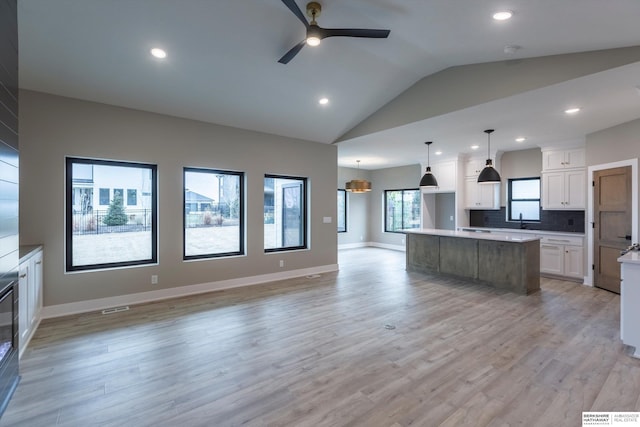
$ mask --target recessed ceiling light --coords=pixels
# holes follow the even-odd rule
[[[442,151],[436,151],[435,154],[437,155],[441,155],[442,153]]]
[[[510,19],[513,15],[513,11],[507,10],[502,10],[504,11],[499,11],[493,14],[493,19],[495,20],[502,21]]]
[[[515,140],[515,141],[521,143],[519,142],[523,142],[527,139],[524,137],[517,137]]]
[[[329,103],[329,99],[325,97],[321,97],[323,98],[320,98],[318,102],[319,102],[320,105],[327,105]]]
[[[581,109],[577,107],[573,107],[575,108],[570,108],[565,110],[565,113],[568,114],[574,114],[578,113]]]
[[[157,58],[162,59],[166,58],[167,54],[163,49],[157,48],[152,48],[150,51],[151,55]]]
[[[472,145],[470,148],[474,150],[477,150],[479,147],[479,145]]]

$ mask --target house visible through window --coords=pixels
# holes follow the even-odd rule
[[[243,197],[244,191],[243,176],[242,172],[231,172],[216,170],[189,168],[184,168],[184,259],[206,258],[244,254],[244,202]]]
[[[66,271],[72,271],[127,266],[153,263],[157,262],[156,201],[156,182],[157,170],[155,165],[115,161],[66,158]],[[126,206],[125,204],[123,188],[128,188]],[[113,189],[113,198],[109,199],[110,189]]]
[[[347,197],[345,189],[337,189],[337,232],[347,232]]]
[[[540,178],[534,177],[532,178],[527,178],[509,179],[508,184],[508,220],[511,221],[540,221]]]
[[[270,175],[266,175],[264,181],[264,246],[265,252],[270,252],[297,249],[303,249],[307,247],[307,204],[306,200],[307,180],[303,178]]]
[[[384,194],[385,232],[397,232],[403,229],[416,228],[420,228],[420,190],[416,189],[404,189],[400,190],[385,190]]]

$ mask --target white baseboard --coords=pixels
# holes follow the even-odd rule
[[[404,245],[386,244],[384,243],[372,242],[368,245],[370,246],[377,247],[387,249],[400,251],[405,252],[406,250],[406,246]]]
[[[350,249],[361,248],[370,246],[372,245],[368,242],[360,242],[356,243],[342,244],[338,245],[338,250],[346,249]]]
[[[338,264],[332,264],[321,266],[261,275],[185,286],[105,298],[48,306],[42,308],[42,318],[45,319],[96,311],[126,305],[132,305],[215,291],[260,284],[281,280],[316,274],[338,271]]]
[[[368,247],[375,247],[393,250],[406,251],[406,247],[404,245],[400,245],[388,244],[376,242],[362,242],[358,243],[343,244],[338,246],[338,250],[346,249],[350,249]]]

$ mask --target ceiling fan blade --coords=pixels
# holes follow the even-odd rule
[[[337,28],[333,29],[322,29],[323,34],[323,38],[330,37],[351,37],[374,38],[386,38],[390,35],[390,30],[370,29],[342,29]]]
[[[306,40],[304,40],[298,44],[288,51],[283,57],[278,60],[279,63],[286,64],[292,59],[293,59],[306,43]]]
[[[309,25],[309,24],[304,15],[296,3],[295,0],[282,0],[282,1],[294,14],[305,26],[307,29]]]

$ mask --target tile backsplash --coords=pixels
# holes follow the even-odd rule
[[[564,232],[585,232],[585,211],[580,210],[572,211],[544,210],[540,210],[540,222],[530,222],[524,221],[524,225],[526,229]],[[474,210],[470,211],[470,226],[475,227],[507,228],[520,229],[520,221],[510,222],[506,220],[506,208],[503,207],[499,210]]]

